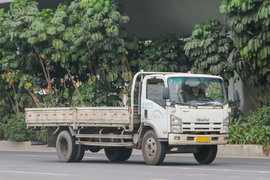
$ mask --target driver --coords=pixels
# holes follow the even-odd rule
[[[199,100],[205,100],[205,93],[204,95],[203,90],[198,87],[198,84],[197,86],[193,86],[189,89],[191,89],[187,94],[186,101]]]

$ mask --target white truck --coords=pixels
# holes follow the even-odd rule
[[[25,112],[27,127],[32,128],[46,127],[53,132],[56,140],[55,144],[58,156],[61,161],[68,162],[76,162],[81,161],[86,150],[94,152],[104,149],[107,158],[111,161],[124,161],[128,160],[132,153],[133,148],[142,150],[143,157],[147,165],[156,165],[162,163],[167,153],[193,153],[196,160],[201,164],[209,164],[215,159],[217,151],[217,145],[222,145],[227,143],[228,139],[228,126],[230,109],[228,103],[222,78],[217,76],[197,74],[183,73],[151,72],[138,72],[134,77],[131,92],[131,107],[78,107],[56,108],[26,108]]]

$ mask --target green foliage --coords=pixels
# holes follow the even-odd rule
[[[7,124],[5,128],[5,137],[10,141],[22,141],[26,140],[27,132],[26,125],[23,113],[18,116],[13,115],[7,120]]]
[[[124,70],[121,66],[121,60],[126,52],[124,39],[120,35],[120,25],[127,22],[128,17],[121,15],[117,10],[116,6],[108,0],[86,0],[80,1],[73,1],[67,10],[68,22],[68,26],[63,37],[66,42],[68,48],[65,52],[71,58],[65,63],[70,63],[69,68],[74,75],[79,75],[81,81],[87,81],[88,77],[81,78],[88,72],[91,76],[96,75],[105,76],[109,82],[122,83],[118,78]],[[79,67],[77,63],[73,64],[76,60],[80,62]],[[116,68],[114,72],[111,71],[112,68]]]
[[[223,95],[222,90],[223,89],[220,84],[221,83],[212,83],[210,84],[209,84],[206,90],[205,89],[207,95],[209,96],[207,97],[210,97],[215,100],[219,100],[217,101],[221,102],[223,101],[217,99],[221,98],[223,99],[225,98],[221,96],[223,96],[222,93]]]
[[[196,24],[192,34],[193,35],[186,39],[186,42],[184,48],[186,56],[188,57],[192,65],[191,71],[194,73],[198,73],[218,75],[222,76],[226,81],[233,76],[233,71],[234,67],[232,63],[228,62],[228,60],[232,47],[232,42],[228,36],[228,30],[222,25],[221,25],[219,21],[214,20],[210,20],[205,23]]]
[[[255,126],[258,125],[258,126],[262,125],[266,126],[270,126],[270,106],[264,106],[260,108],[257,112],[253,112],[249,117],[248,115],[247,122],[250,124]]]
[[[86,106],[91,106],[95,107],[100,106],[119,106],[120,97],[119,95],[120,93],[118,88],[108,82],[107,80],[103,79],[97,79],[94,75],[94,77],[89,79],[88,83],[86,83],[79,87],[81,93],[82,99]],[[74,105],[78,104],[81,102],[77,99],[81,97],[77,96],[74,96]]]
[[[250,126],[249,124],[245,123],[243,124],[236,124],[231,126],[230,128],[229,135],[230,133],[229,143],[236,144],[261,144],[265,146],[269,146],[270,144],[270,127],[268,126],[260,125],[262,126]]]
[[[232,30],[233,35],[232,37],[236,48],[234,55],[234,60],[238,73],[244,78],[247,83],[254,85],[259,85],[264,86],[270,82],[270,65],[269,61],[270,55],[270,47],[269,49],[270,41],[269,42],[270,34],[270,3],[268,0],[264,1],[252,0],[248,1],[238,0],[223,0],[223,1],[220,7],[220,12],[225,14],[225,18],[228,24]]]
[[[265,106],[261,108],[258,111],[253,113],[245,119],[240,118],[236,120],[232,117],[231,120],[229,130],[229,143],[234,144],[259,144],[263,145],[264,150],[269,150],[265,152],[269,152],[270,140],[270,106]]]
[[[28,130],[28,133],[26,139],[32,141],[42,142],[46,142],[47,138],[47,129],[44,127],[40,128],[42,129],[36,130]]]
[[[131,75],[130,68],[126,68],[122,64],[123,59],[126,52],[124,39],[120,36],[120,24],[127,23],[129,18],[120,14],[115,5],[108,0],[82,1],[77,0],[70,3],[60,4],[54,13],[52,9],[44,9],[39,12],[38,5],[35,1],[25,0],[16,0],[11,3],[10,10],[6,13],[0,10],[0,54],[0,72],[2,77],[1,84],[1,106],[0,104],[1,117],[8,113],[7,109],[11,109],[17,114],[22,111],[24,107],[34,107],[63,106],[70,106],[76,82],[87,83],[88,77],[96,75],[105,76],[109,83],[117,84],[116,87],[120,88],[120,85],[130,80]],[[47,88],[48,92],[47,96],[39,98],[33,93],[38,91]],[[111,71],[112,67],[115,71]]]
[[[5,117],[4,120],[5,122],[0,123],[0,139],[3,139],[11,141],[23,141],[27,140],[36,141],[42,141],[42,142],[46,141],[47,132],[45,128],[40,129],[42,130],[37,130],[33,131],[26,128],[26,125],[24,115],[25,114],[21,113],[18,115],[14,115],[14,114],[9,117]]]
[[[1,122],[0,123],[0,139],[4,139],[4,138],[5,124]]]
[[[0,10],[0,72],[1,76],[0,81],[1,86],[0,103],[0,118],[4,125],[11,123],[18,127],[23,126],[20,122],[20,118],[16,119],[15,114],[19,117],[20,112],[24,112],[24,107],[70,106],[75,89],[78,82],[86,84],[90,76],[99,75],[106,78],[106,88],[111,89],[109,84],[113,84],[116,89],[114,92],[120,92],[121,85],[128,81],[131,76],[130,68],[124,67],[123,60],[128,61],[125,57],[126,52],[124,39],[120,36],[120,25],[128,22],[129,18],[120,14],[115,4],[108,0],[79,0],[59,5],[55,11],[48,9],[39,10],[37,2],[30,0],[15,0],[11,3],[10,8],[7,12]],[[12,139],[22,140],[25,132],[23,127],[17,137],[13,137],[9,131],[5,132],[7,138]],[[47,88],[47,96],[41,96],[34,92]],[[100,95],[98,104],[107,103],[109,105],[112,100],[104,101]],[[80,100],[91,101],[86,97],[79,97]],[[84,105],[82,101],[77,105]],[[17,132],[19,128],[12,130]],[[9,114],[13,114],[11,118]],[[3,121],[4,117],[7,121]]]
[[[167,36],[162,36],[151,41],[139,41],[139,47],[137,53],[134,58],[134,61],[130,62],[132,67],[136,67],[136,71],[142,69],[145,71],[168,72],[187,72],[190,68],[191,64],[187,60],[183,52],[183,42],[174,35],[165,35]]]

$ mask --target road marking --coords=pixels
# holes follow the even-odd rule
[[[154,167],[157,168],[172,168],[184,170],[194,170],[209,171],[214,171],[229,172],[233,172],[248,173],[255,173],[266,174],[270,174],[270,171],[263,171],[249,170],[245,170],[229,169],[224,169],[210,168],[212,169],[208,168],[196,168],[192,167],[194,168],[178,167],[168,167],[162,166],[164,167]]]
[[[53,156],[39,155],[18,155],[16,156],[25,157],[55,157],[57,156]]]
[[[213,174],[187,174],[187,176],[201,176],[199,177],[204,176],[213,176]]]
[[[50,157],[51,159],[51,157],[55,158],[57,156],[53,156],[39,155],[18,155],[16,156],[25,157]],[[83,157],[83,159],[96,159],[100,157],[85,157],[87,156]]]
[[[57,176],[71,176],[71,174],[66,174],[52,173],[37,172],[18,171],[2,171],[1,169],[0,173],[5,173],[20,174],[25,174],[38,175],[42,175]]]

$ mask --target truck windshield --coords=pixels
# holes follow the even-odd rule
[[[202,106],[222,106],[227,103],[227,101],[222,79],[216,78],[212,78],[192,77],[172,77],[168,79],[168,83],[170,95],[170,100],[172,103],[185,105]]]

